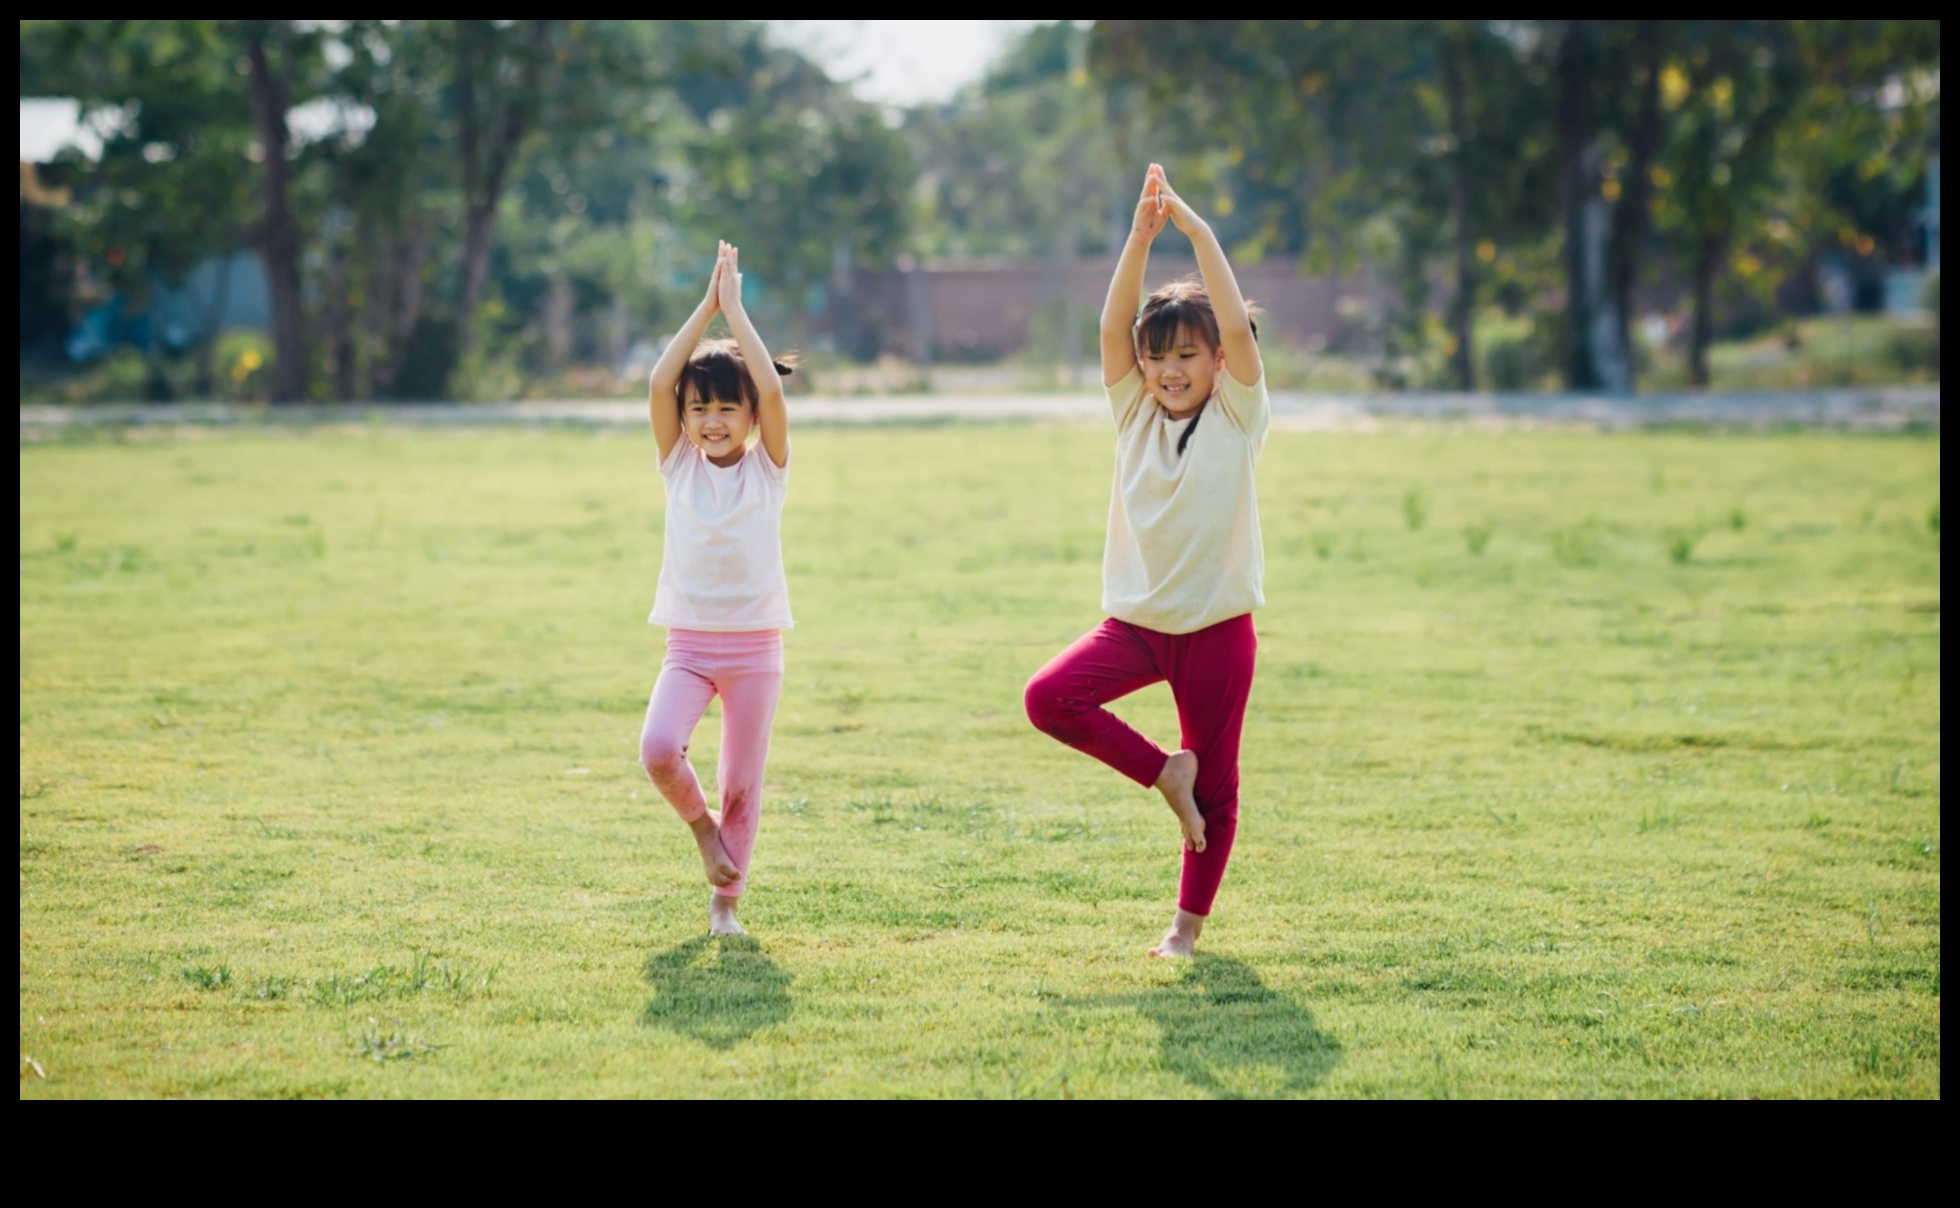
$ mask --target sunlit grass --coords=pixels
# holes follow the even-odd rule
[[[785,536],[796,617],[743,942],[709,942],[693,845],[633,761],[660,640],[643,623],[658,565],[661,497],[647,438],[593,433],[242,433],[23,447],[20,454],[20,1038],[24,1095],[1478,1095],[1937,1096],[1940,1091],[1940,446],[1937,438],[1274,434],[1260,476],[1269,565],[1238,854],[1196,964],[1144,960],[1172,905],[1176,828],[1155,798],[1029,729],[1018,700],[1026,675],[1095,620],[1110,448],[1096,428],[999,426],[800,432]],[[1124,709],[1162,739],[1174,736],[1168,696],[1153,689]],[[711,777],[718,719],[710,714],[693,754]]]

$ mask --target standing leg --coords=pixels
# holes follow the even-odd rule
[[[1245,714],[1256,663],[1256,635],[1250,613],[1168,641],[1164,659],[1179,715],[1183,744],[1198,755],[1198,773],[1194,792],[1206,825],[1206,847],[1185,852],[1180,888],[1178,917],[1161,948],[1166,955],[1188,955],[1204,917],[1210,913],[1234,845],[1239,809],[1239,753]]]
[[[721,842],[740,874],[732,882],[715,887],[717,898],[738,898],[746,887],[746,876],[757,831],[769,742],[783,678],[779,652],[772,669],[743,669],[721,679],[718,685],[723,701],[723,729],[718,771],[721,800]]]
[[[678,665],[671,658],[664,663],[649,701],[640,747],[641,762],[651,780],[693,832],[710,885],[723,886],[739,878],[740,871],[721,846],[717,817],[709,810],[697,776],[686,755],[692,733],[716,692],[713,683],[700,673]]]

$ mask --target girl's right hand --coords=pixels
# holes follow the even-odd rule
[[[707,290],[701,306],[711,318],[720,308],[719,298],[723,258],[718,249],[718,255],[707,286]]]
[[[1168,224],[1169,215],[1159,194],[1162,170],[1159,165],[1152,164],[1145,181],[1133,219],[1132,238],[1148,243]]]

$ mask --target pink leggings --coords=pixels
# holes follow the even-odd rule
[[[1160,681],[1169,681],[1178,712],[1182,746],[1196,753],[1200,766],[1194,795],[1206,823],[1206,849],[1201,853],[1184,851],[1178,907],[1197,916],[1209,915],[1224,874],[1236,834],[1239,800],[1238,755],[1256,656],[1256,637],[1250,613],[1186,634],[1171,636],[1110,618],[1055,657],[1028,682],[1024,701],[1029,718],[1039,730],[1105,763],[1146,788],[1155,785],[1169,754],[1104,708],[1105,703]]]
[[[783,676],[783,651],[780,631],[712,632],[672,628],[668,633],[666,655],[649,703],[640,744],[641,762],[651,779],[685,822],[697,819],[709,808],[699,781],[687,757],[689,739],[711,700],[719,693],[723,701],[722,739],[717,775],[720,791],[720,842],[743,876],[731,885],[714,888],[717,895],[735,898],[743,892],[757,829],[769,739]]]

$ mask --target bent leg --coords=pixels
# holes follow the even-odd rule
[[[1024,704],[1031,723],[1044,733],[1107,764],[1143,787],[1153,787],[1164,770],[1167,753],[1101,705],[1164,679],[1150,646],[1127,623],[1108,619],[1060,653],[1030,679],[1024,693]]]
[[[1251,616],[1246,614],[1171,641],[1165,666],[1178,710],[1183,745],[1198,756],[1199,772],[1194,794],[1205,821],[1206,848],[1201,852],[1185,851],[1178,908],[1198,916],[1209,915],[1236,838],[1239,806],[1239,753],[1245,715],[1256,662],[1256,637]]]
[[[651,780],[684,821],[692,823],[707,812],[708,806],[698,778],[687,757],[688,745],[695,728],[716,692],[712,682],[698,673],[669,663],[663,666],[650,698],[640,745],[640,761]]]
[[[723,731],[718,769],[721,803],[721,843],[741,876],[730,884],[716,887],[715,894],[724,897],[739,897],[745,889],[750,858],[757,833],[769,742],[783,677],[779,670],[746,672],[718,681],[723,703]]]

